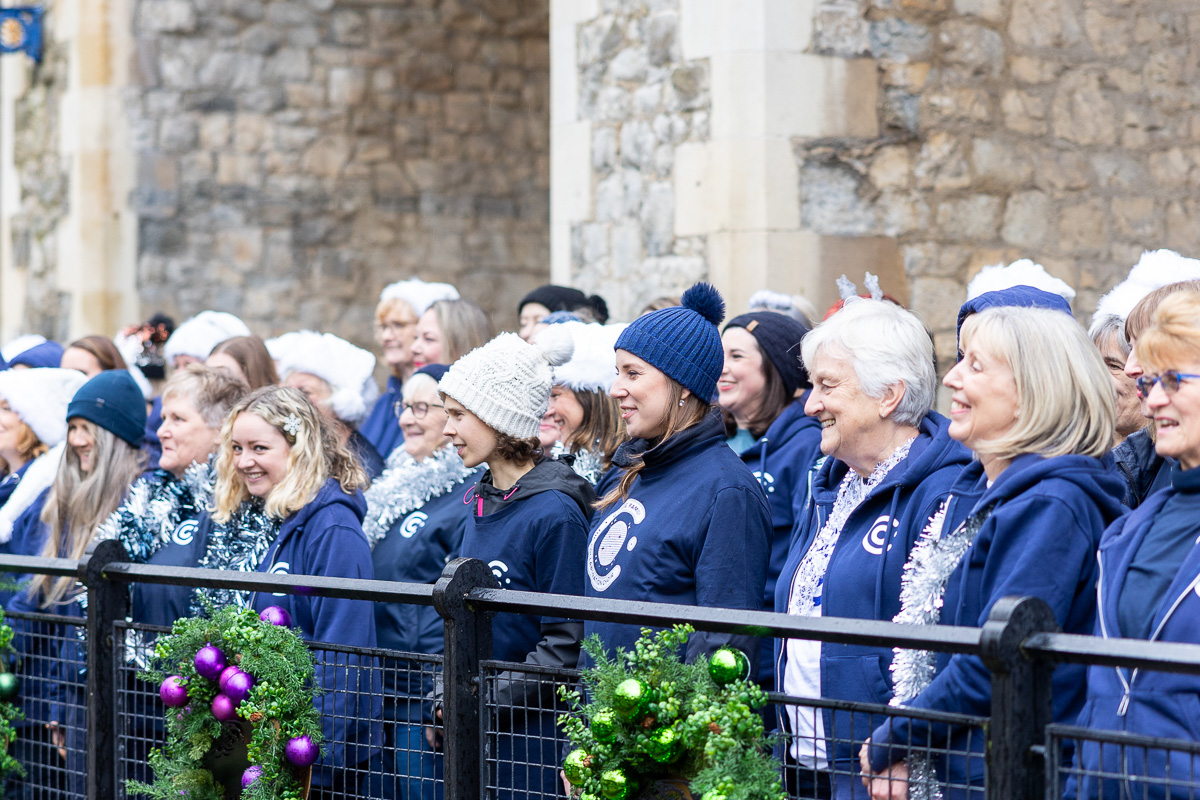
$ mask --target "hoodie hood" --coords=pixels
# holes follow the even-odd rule
[[[340,505],[344,506],[352,512],[360,524],[365,517],[367,506],[363,493],[357,490],[354,494],[347,494],[335,479],[329,478],[319,490],[313,500],[285,520],[281,525],[279,538],[281,541],[294,531],[302,529],[316,515],[323,512],[329,507]]]
[[[1114,519],[1122,515],[1125,510],[1121,503],[1124,486],[1112,455],[1108,453],[1099,458],[1081,455],[1069,455],[1046,457],[1035,454],[1026,454],[1017,457],[996,479],[992,486],[987,487],[983,465],[976,459],[963,472],[952,491],[952,495],[974,501],[972,512],[985,504],[1000,504],[1036,489],[1047,480],[1068,481],[1084,492],[1098,507],[1106,519]]]
[[[984,293],[965,302],[960,308],[957,320],[957,336],[961,339],[961,328],[968,316],[994,307],[1036,307],[1062,311],[1069,315],[1072,313],[1070,305],[1062,296],[1030,286],[1018,285],[1011,288]]]
[[[804,434],[805,431],[814,428],[819,431],[821,425],[815,418],[807,416],[804,412],[804,406],[810,390],[806,390],[803,396],[792,401],[771,424],[763,436],[759,440],[760,445],[766,439],[766,454],[771,455],[790,444],[793,439]]]
[[[467,495],[466,501],[474,504],[476,517],[490,515],[514,503],[548,491],[558,491],[570,497],[579,507],[586,518],[590,517],[592,504],[595,500],[595,493],[591,485],[564,462],[543,458],[509,490],[500,490],[492,484],[492,474],[489,469]]]
[[[651,449],[647,439],[635,438],[625,442],[617,448],[612,461],[613,466],[627,468],[635,464],[640,456],[648,468],[658,468],[680,459],[694,449],[710,446],[714,440],[724,443],[726,436],[725,426],[718,409],[714,408],[701,421],[689,428],[683,430]]]

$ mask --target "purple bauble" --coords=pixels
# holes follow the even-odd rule
[[[169,707],[180,707],[185,705],[187,701],[187,689],[183,678],[177,675],[173,675],[165,678],[160,687],[160,696],[164,704]]]
[[[291,623],[290,615],[286,609],[278,606],[269,606],[260,613],[259,618],[275,626],[290,627]]]
[[[290,738],[286,745],[285,754],[288,761],[297,767],[306,767],[314,763],[319,756],[319,750],[309,736],[305,735],[300,737]]]
[[[242,789],[246,789],[260,778],[262,774],[262,768],[258,766],[249,766],[243,773],[241,780]]]
[[[210,643],[198,651],[194,659],[194,665],[196,670],[201,676],[210,680],[218,680],[226,666],[225,657],[221,650]]]
[[[237,718],[236,704],[227,696],[223,694],[217,694],[213,701],[211,708],[213,714],[218,720],[225,721],[232,720]]]
[[[255,683],[255,679],[250,674],[240,671],[230,677],[223,688],[224,692],[235,704],[239,704],[246,699]]]
[[[219,677],[218,682],[220,691],[224,692],[226,688],[228,680],[235,674],[241,671],[240,668],[235,665],[229,665],[224,668]]]

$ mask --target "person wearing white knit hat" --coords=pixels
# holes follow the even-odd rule
[[[250,335],[250,330],[242,320],[231,313],[206,310],[189,319],[177,327],[164,346],[164,358],[174,368],[178,370],[189,363],[202,362],[208,357],[215,346],[228,339],[238,336]]]
[[[539,439],[546,454],[564,460],[594,486],[611,465],[611,458],[617,447],[627,437],[617,401],[608,394],[616,375],[615,343],[625,324],[606,325],[568,321],[554,325],[571,334],[575,349],[570,360],[554,369],[554,382],[547,411],[541,420]]]
[[[444,283],[426,282],[416,278],[391,283],[383,289],[375,313],[375,336],[383,351],[383,360],[391,372],[383,393],[359,428],[365,438],[372,443],[385,459],[403,442],[403,432],[395,423],[394,409],[396,402],[402,400],[402,387],[415,370],[411,348],[415,338],[418,321],[434,302],[459,299],[459,293],[454,286]]]
[[[583,592],[587,526],[594,494],[590,485],[562,462],[541,458],[537,435],[540,420],[546,409],[553,378],[551,368],[565,363],[574,349],[569,333],[551,325],[534,345],[525,342],[515,333],[504,333],[459,359],[438,383],[448,419],[444,431],[468,468],[486,463],[489,469],[464,499],[471,509],[459,555],[479,559],[491,566],[501,586],[508,589],[579,595]],[[554,743],[562,740],[551,707],[543,705],[539,689],[533,682],[498,680],[487,701],[495,707],[529,709],[523,716],[511,715],[512,735],[498,737],[497,797],[525,794],[557,795],[558,748]],[[564,668],[576,667],[583,626],[577,622],[502,613],[493,626],[493,658]],[[514,748],[524,741],[540,741],[546,744],[521,755],[519,768],[514,768]]]
[[[10,541],[14,522],[54,480],[67,432],[67,406],[74,395],[87,379],[82,373],[71,369],[40,368],[0,372],[0,474],[0,545]]]
[[[343,439],[358,456],[364,469],[372,480],[383,471],[385,463],[377,450],[357,429],[380,394],[374,378],[375,358],[371,353],[333,334],[302,331],[295,334],[280,362],[282,385],[300,390],[327,418],[342,423]]]

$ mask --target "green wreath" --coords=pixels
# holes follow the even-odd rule
[[[0,607],[0,656],[4,656],[0,661],[0,746],[0,778],[10,774],[25,775],[24,769],[21,764],[10,755],[8,747],[18,735],[12,723],[23,718],[23,714],[13,702],[19,692],[20,679],[13,673],[5,669],[9,656],[15,655],[16,651],[13,645],[14,631],[5,621],[3,609]]]
[[[130,781],[129,791],[161,800],[223,800],[226,791],[210,769],[209,755],[228,734],[228,722],[250,730],[246,746],[250,766],[241,776],[242,796],[248,800],[302,800],[306,793],[304,770],[319,758],[322,739],[320,717],[314,706],[314,661],[310,650],[292,629],[286,610],[272,606],[259,615],[229,605],[213,613],[211,618],[186,618],[175,621],[171,634],[157,639],[154,650],[154,668],[138,677],[157,683],[165,706],[166,746],[152,751],[149,761],[155,776],[153,784]]]
[[[663,781],[681,781],[704,800],[786,800],[780,780],[782,766],[770,754],[773,742],[765,737],[762,719],[755,710],[766,703],[766,694],[748,679],[749,661],[740,651],[722,647],[704,663],[684,664],[679,657],[693,629],[685,624],[672,629],[656,633],[644,628],[632,652],[620,650],[610,658],[598,637],[591,637],[582,644],[595,665],[583,673],[583,690],[559,689],[572,710],[563,715],[563,728],[575,747],[564,763],[565,777],[580,790],[580,800],[631,800]]]

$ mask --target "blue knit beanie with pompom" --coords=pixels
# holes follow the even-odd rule
[[[711,402],[723,365],[723,349],[718,327],[725,315],[725,304],[719,292],[708,283],[697,283],[682,294],[681,305],[652,312],[637,319],[626,327],[616,341],[615,349],[627,351],[655,367],[706,402]]]

